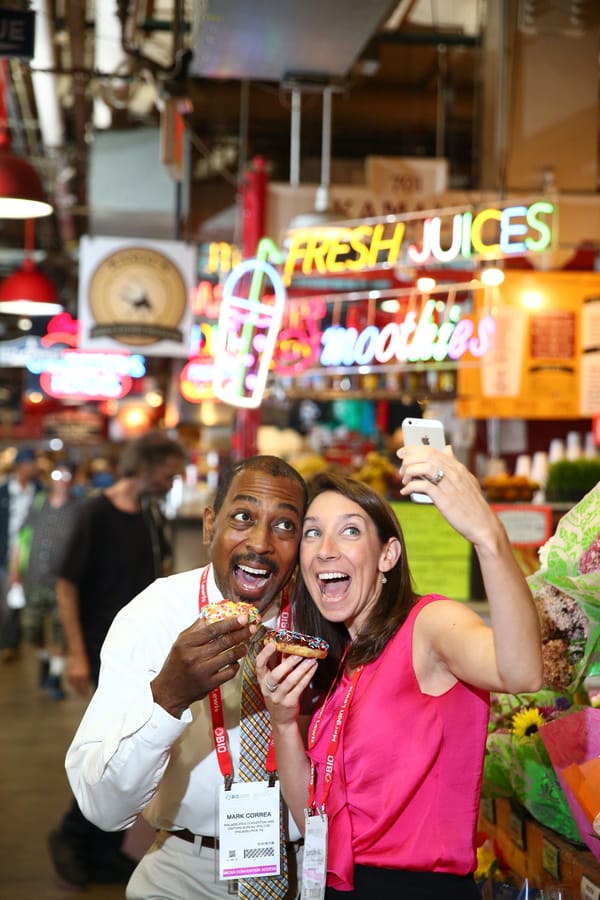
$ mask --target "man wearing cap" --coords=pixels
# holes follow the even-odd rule
[[[0,657],[5,661],[12,661],[18,654],[21,637],[20,609],[10,609],[7,604],[8,574],[9,562],[18,533],[26,518],[36,493],[42,488],[38,480],[38,467],[35,453],[32,448],[22,447],[16,453],[13,470],[4,483],[0,484]]]

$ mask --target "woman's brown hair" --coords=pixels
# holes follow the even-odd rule
[[[416,597],[408,564],[404,539],[400,525],[391,507],[383,497],[368,486],[356,479],[332,472],[325,472],[315,476],[308,484],[308,506],[319,495],[325,492],[338,493],[358,504],[373,522],[382,545],[392,538],[396,538],[401,544],[401,554],[395,566],[385,574],[387,580],[381,587],[381,592],[361,634],[353,641],[348,653],[348,663],[351,668],[371,662],[379,656],[390,639],[402,625],[415,601]],[[311,598],[300,572],[296,583],[293,601],[294,627],[301,632],[320,636],[329,642],[330,650],[326,661],[319,666],[319,683],[324,684],[337,670],[340,659],[351,639],[343,623],[332,623],[324,618]]]

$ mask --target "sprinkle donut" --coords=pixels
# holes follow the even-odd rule
[[[254,605],[248,603],[225,600],[220,602],[211,603],[202,607],[200,613],[200,617],[210,622],[216,622],[241,615],[247,616],[249,623],[260,624],[261,620],[260,614]]]
[[[283,629],[279,629],[273,631],[267,638],[268,641],[275,643],[278,651],[284,654],[290,654],[313,658],[326,658],[329,649],[329,645],[326,641],[319,637],[304,634],[294,631]]]

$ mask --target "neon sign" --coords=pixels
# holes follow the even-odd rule
[[[455,361],[468,352],[475,357],[481,357],[489,349],[490,339],[495,331],[495,322],[491,316],[482,316],[477,325],[469,319],[460,319],[461,310],[457,304],[450,308],[447,321],[437,324],[434,319],[435,301],[427,300],[418,319],[415,310],[409,311],[402,322],[389,322],[381,328],[371,324],[361,331],[353,327],[333,326],[326,329],[322,336],[321,366],[326,367],[381,365],[392,362],[416,362],[434,360],[440,362],[446,359]]]
[[[189,402],[198,403],[206,399],[214,399],[212,384],[214,373],[214,363],[212,358],[201,358],[197,357],[188,361],[182,370],[180,377],[180,388],[182,396]]]
[[[362,367],[406,366],[423,362],[457,362],[468,353],[473,358],[482,358],[491,347],[496,328],[494,317],[487,315],[477,319],[464,315],[462,306],[450,300],[446,292],[439,289],[435,299],[424,294],[420,303],[412,296],[404,314],[395,312],[393,320],[385,316],[376,324],[357,325],[359,307],[353,301],[340,303],[336,314],[345,318],[345,322],[331,323],[332,311],[325,298],[294,299],[287,302],[273,348],[270,370],[281,377],[297,376],[306,372],[330,368],[358,369]],[[202,323],[211,329],[211,341],[206,341],[200,353],[188,362],[180,377],[180,388],[183,396],[192,403],[213,396],[214,374],[221,362],[218,333],[221,325]],[[209,351],[210,344],[215,348],[214,357]],[[228,393],[226,401],[235,405]]]
[[[116,351],[102,352],[76,350],[78,324],[64,313],[49,321],[48,332],[41,340],[42,347],[61,351],[55,356],[37,354],[35,358],[28,359],[26,366],[29,372],[39,376],[42,389],[51,397],[90,400],[120,399],[130,392],[134,378],[142,378],[146,372],[144,356]]]
[[[412,234],[417,222],[395,221],[390,235],[388,224],[380,223],[373,226],[365,224],[351,228],[347,227],[293,231],[283,273],[284,283],[289,286],[298,265],[303,276],[315,273],[323,275],[344,272],[356,272],[377,266],[393,267],[404,260],[402,253],[405,248],[407,263],[422,265],[433,261],[445,264],[475,257],[493,258],[545,251],[550,245],[553,237],[551,223],[555,208],[554,204],[541,200],[528,205],[507,206],[501,209],[487,208],[475,214],[470,210],[454,214],[451,219],[442,215],[422,219],[419,240],[410,242],[406,248],[410,225]]]
[[[499,208],[451,210],[436,216],[406,215],[375,223],[292,231],[287,256],[267,237],[260,242],[256,257],[233,268],[222,288],[201,282],[192,296],[194,312],[208,320],[218,318],[218,323],[204,321],[196,326],[199,341],[181,379],[182,394],[194,403],[210,394],[207,382],[212,367],[212,389],[214,396],[235,406],[259,407],[270,370],[282,376],[298,375],[317,366],[324,368],[456,361],[466,354],[481,359],[490,347],[496,326],[493,317],[462,318],[459,304],[446,305],[423,294],[420,309],[409,308],[401,320],[371,322],[363,329],[350,319],[344,324],[328,319],[327,304],[346,310],[353,306],[346,296],[312,297],[286,302],[286,287],[299,269],[304,276],[331,276],[405,264],[411,266],[434,262],[444,264],[476,258],[492,259],[545,251],[552,243],[555,206],[544,199],[527,204],[509,205]],[[367,291],[362,298],[370,303],[371,294]],[[355,291],[351,301],[362,299]],[[282,275],[273,266],[282,264]]]
[[[354,228],[344,228],[332,230],[331,237],[328,229],[323,232],[307,230],[292,236],[292,242],[285,261],[283,278],[286,285],[290,285],[297,262],[301,262],[301,272],[306,275],[314,271],[321,274],[336,273],[347,271],[356,272],[379,264],[383,253],[385,265],[392,266],[398,261],[406,228],[405,222],[398,222],[395,227],[391,237],[384,237],[386,226],[381,223],[375,226],[361,225]]]
[[[220,311],[214,359],[213,389],[216,396],[232,405],[254,409],[260,405],[272,359],[286,299],[286,294],[281,277],[268,259],[276,263],[282,262],[282,254],[270,239],[266,238],[260,241],[256,259],[243,263],[230,273],[223,287],[223,300]],[[264,292],[266,278],[271,283],[273,294],[267,296]],[[247,298],[241,294],[246,291],[245,282],[250,274],[251,278]]]
[[[553,214],[554,205],[540,200],[529,207],[521,206],[506,207],[502,210],[486,209],[475,216],[469,211],[454,215],[452,222],[452,238],[449,247],[443,249],[441,237],[443,221],[440,216],[424,219],[422,243],[420,249],[413,243],[407,248],[408,259],[417,264],[424,264],[432,258],[441,263],[455,262],[460,256],[467,259],[476,254],[483,257],[493,257],[542,251],[549,246],[552,235],[550,227],[540,216]],[[483,232],[489,222],[497,222],[497,227],[493,229],[499,238],[493,243],[484,241]]]

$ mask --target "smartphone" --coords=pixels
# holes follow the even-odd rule
[[[440,450],[444,449],[446,445],[443,423],[439,420],[431,419],[405,418],[402,423],[403,444],[407,446],[421,445],[430,446]],[[433,503],[432,499],[426,494],[414,492],[410,494],[411,501],[418,503]]]

